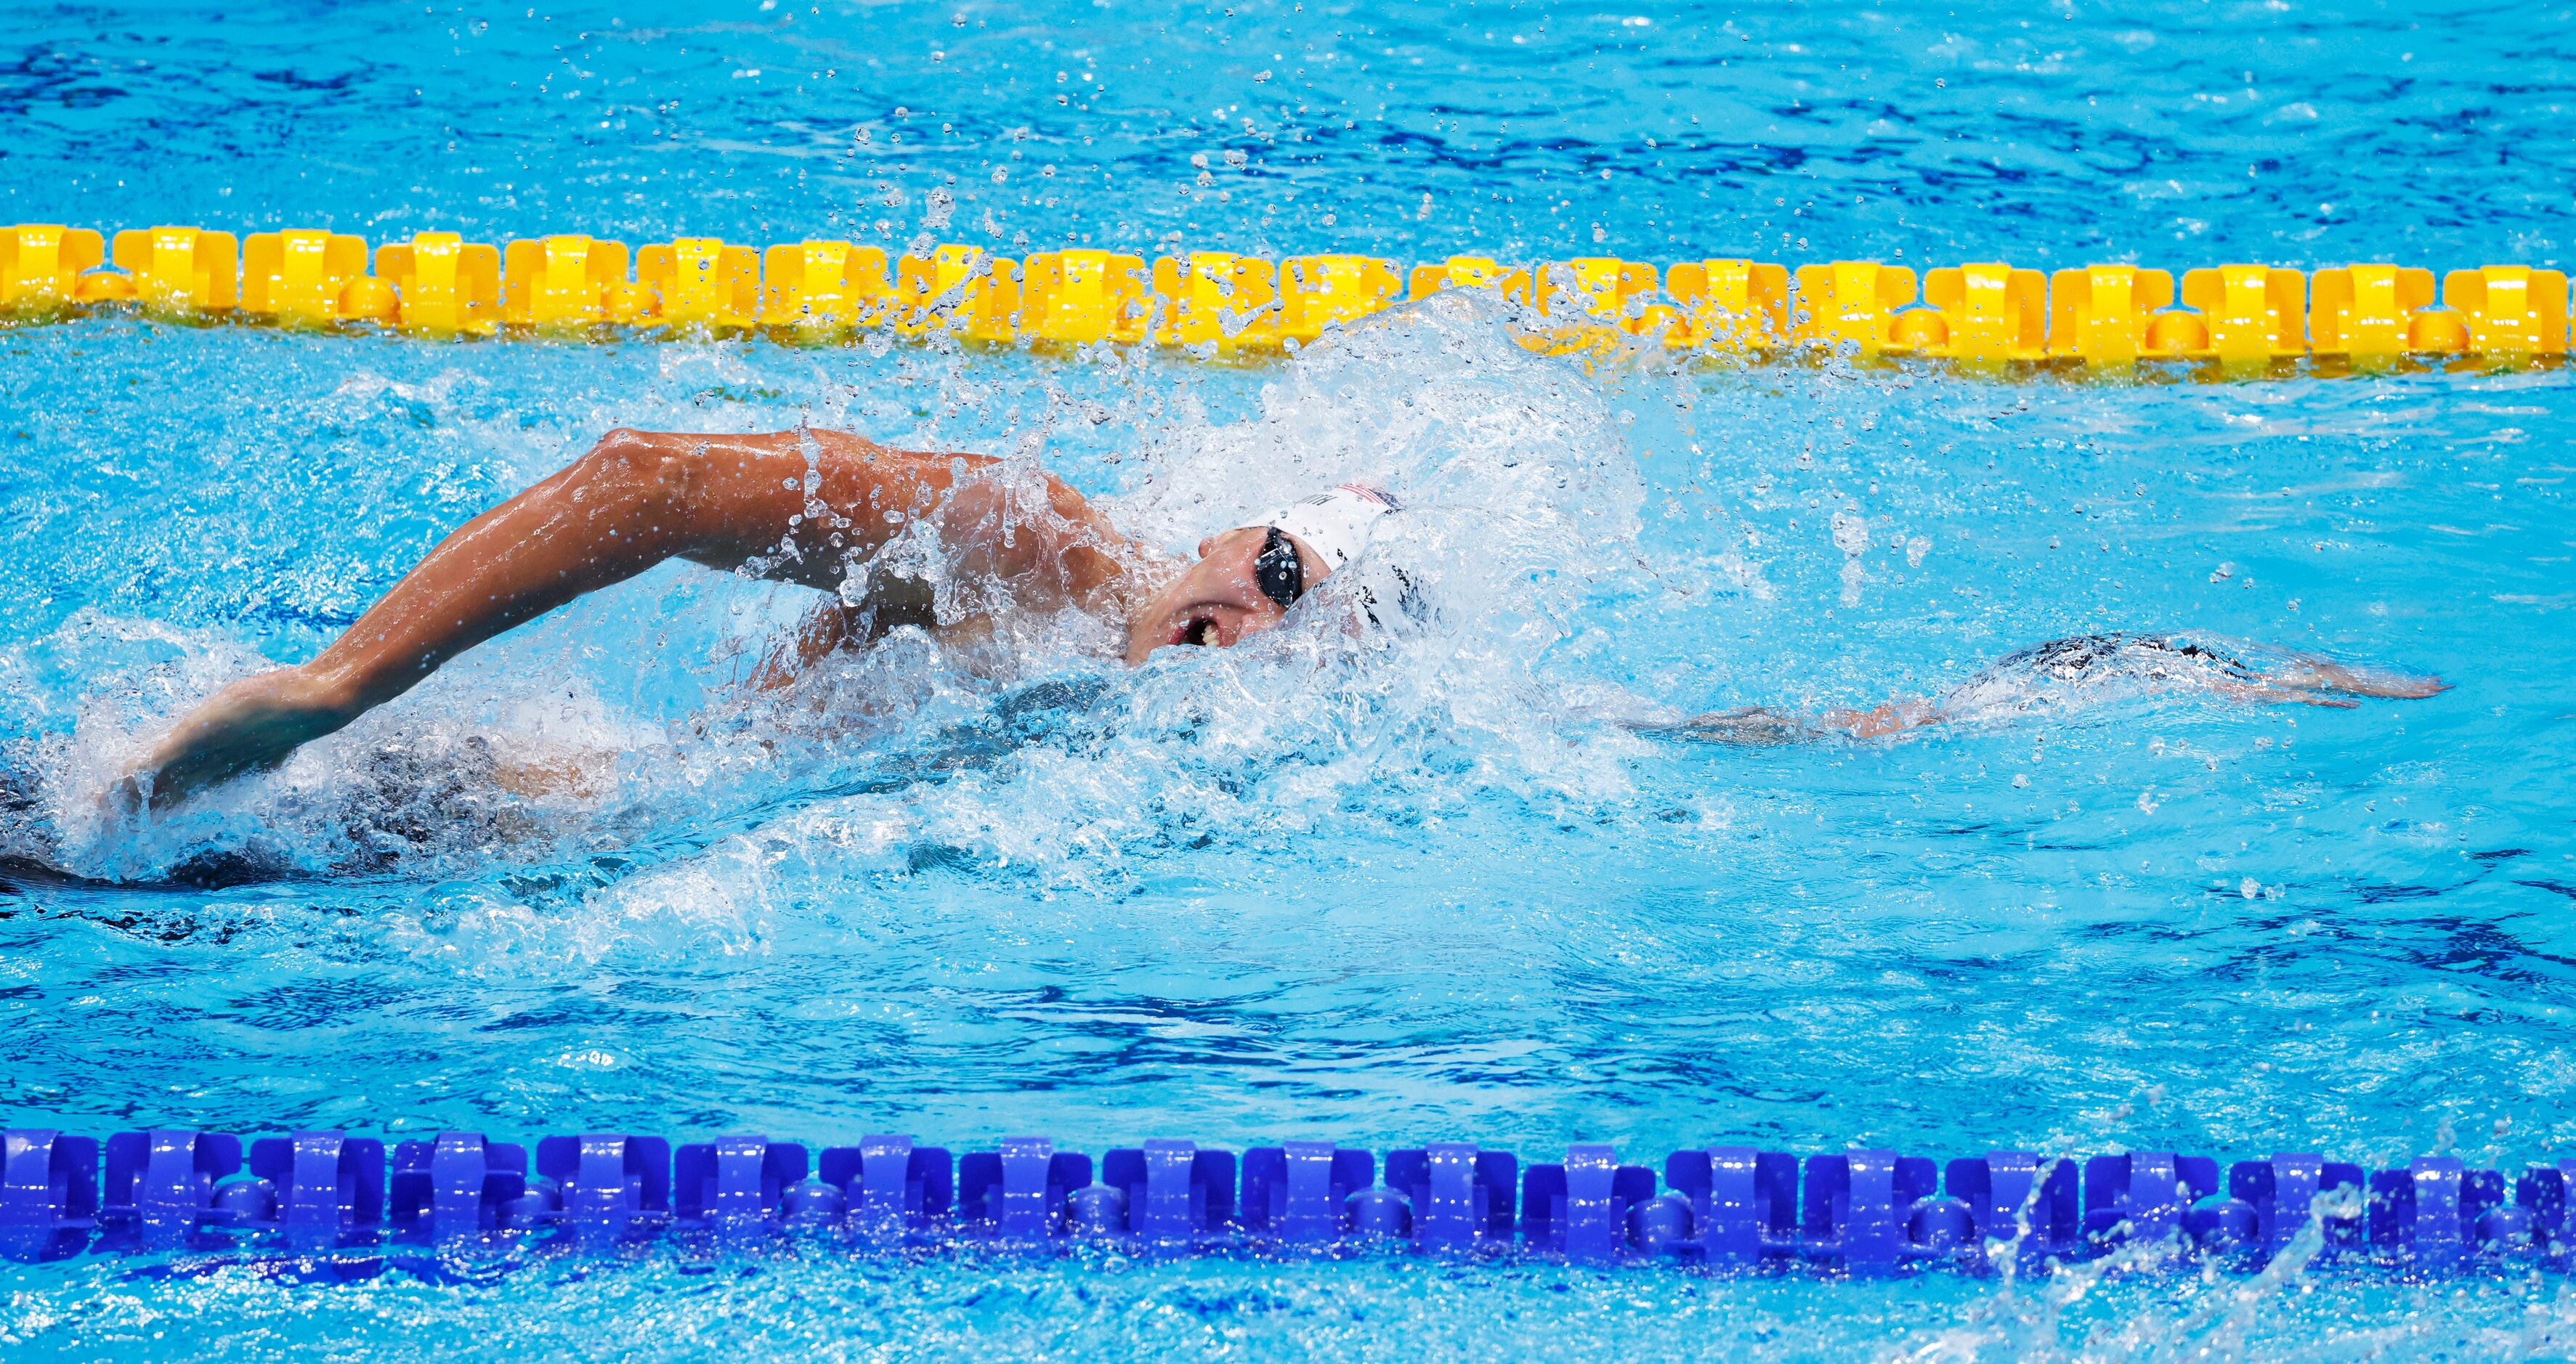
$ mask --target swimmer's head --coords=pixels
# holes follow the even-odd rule
[[[1386,492],[1364,483],[1345,483],[1246,524],[1203,539],[1198,546],[1199,559],[1131,618],[1127,662],[1139,665],[1156,649],[1175,644],[1229,647],[1258,632],[1276,627],[1299,598],[1365,551],[1378,519],[1398,506]]]

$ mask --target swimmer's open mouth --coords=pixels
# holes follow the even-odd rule
[[[1207,646],[1213,644],[1217,623],[1212,617],[1194,616],[1185,621],[1176,628],[1169,643],[1178,645]]]

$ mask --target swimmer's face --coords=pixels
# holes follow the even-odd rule
[[[1201,541],[1198,561],[1156,595],[1131,619],[1127,663],[1141,665],[1154,650],[1175,644],[1230,647],[1253,634],[1278,626],[1287,611],[1261,590],[1254,567],[1269,537],[1262,527],[1232,529]],[[1292,536],[1287,539],[1296,547],[1308,590],[1331,572],[1309,548]]]

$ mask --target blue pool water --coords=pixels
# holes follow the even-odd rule
[[[1721,1138],[1787,1148],[2324,1150],[2380,1163],[2440,1149],[2500,1165],[2576,1152],[2576,881],[2570,393],[2565,370],[2217,384],[1974,383],[1928,371],[1584,369],[1520,351],[1490,304],[1451,298],[1274,366],[739,344],[456,345],[93,321],[0,333],[0,971],[0,1118],[75,1128],[761,1132],[822,1142],[899,1129],[962,1144],[1027,1130],[1093,1149],[1154,1135],[1388,1145],[1466,1135],[1544,1158],[1581,1139],[1643,1158]],[[767,5],[723,7],[54,8],[13,13],[0,221],[619,235],[1236,249],[2012,262],[2566,264],[2568,16],[2483,5],[1673,9]],[[254,1357],[292,1346],[364,1356],[1293,1357],[2507,1358],[2561,1352],[2573,1306],[2555,1280],[2243,1282],[2187,1276],[1825,1283],[1367,1259],[1328,1264],[799,1259],[707,1265],[661,1253],[332,1283],[239,1262],[84,1260],[0,1271],[11,1358]],[[1170,546],[1324,480],[1384,472],[1417,504],[1391,551],[1432,588],[1429,621],[1353,650],[1319,624],[1131,673],[1052,636],[995,672],[897,641],[763,701],[734,685],[797,593],[669,567],[509,635],[295,762],[139,833],[102,826],[91,797],[136,742],[219,681],[314,652],[453,526],[567,461],[609,427],[770,430],[809,420],[905,444],[1026,453]],[[2190,629],[2448,678],[2434,701],[2272,709],[2099,686],[1898,742],[1746,750],[1637,736],[1619,717],[1757,703],[1805,710],[1941,692],[2023,644],[2115,629]],[[526,799],[475,779],[495,759],[609,754],[584,794]]]

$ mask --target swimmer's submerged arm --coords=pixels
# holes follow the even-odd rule
[[[1957,704],[1963,687],[1937,701],[1900,697],[1867,710],[1831,708],[1814,717],[1756,706],[1700,714],[1687,720],[1630,722],[1631,729],[1670,737],[1742,745],[1789,743],[1840,734],[1859,739],[1880,738],[1963,718]],[[2228,658],[2224,667],[2236,669],[2189,673],[2190,684],[2228,700],[2246,704],[2297,704],[2343,709],[2358,707],[2356,698],[2424,699],[2449,689],[2438,677],[2410,675],[2341,662],[2316,654],[2292,653],[2287,664],[2265,670]],[[1985,679],[2019,661],[2094,657],[2124,648],[2149,650],[2166,659],[2219,656],[2174,647],[2164,639],[2110,635],[2057,639],[2011,655],[1978,676]],[[2028,696],[2035,682],[2027,678],[2013,684],[2020,695]]]
[[[847,557],[877,548],[905,520],[939,508],[947,537],[965,545],[958,571],[1027,574],[1027,596],[1092,604],[1117,597],[1125,541],[1069,488],[1043,478],[1043,507],[1013,505],[1011,489],[953,488],[958,474],[987,468],[988,458],[897,452],[840,432],[708,436],[615,431],[569,467],[469,521],[446,539],[318,657],[303,665],[245,679],[219,691],[155,742],[121,785],[120,795],[162,808],[205,786],[268,765],[408,690],[457,653],[591,591],[625,580],[674,557],[825,589],[837,588]],[[970,542],[988,531],[996,542],[988,548]]]
[[[1755,705],[1702,713],[1675,723],[1632,724],[1631,728],[1668,737],[1746,746],[1764,746],[1816,740],[1838,735],[1864,739],[1880,737],[1943,721],[1944,715],[1931,703],[1901,697],[1866,711],[1837,708],[1812,716]]]
[[[2339,696],[2384,699],[2427,699],[2450,689],[2451,684],[2436,676],[2405,674],[2372,667],[2344,664],[2318,654],[2293,653],[2287,666],[2273,670],[2264,677],[2267,685],[2284,693],[2323,692]],[[2308,700],[2305,695],[2290,695],[2288,699]]]

